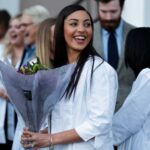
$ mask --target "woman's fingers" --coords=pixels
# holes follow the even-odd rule
[[[29,146],[31,146],[31,143],[35,142],[34,141],[34,134],[32,133],[23,133],[21,137],[21,144],[25,145],[24,146],[24,147]],[[29,144],[29,145],[28,146],[28,144]]]
[[[27,142],[32,142],[34,140],[33,137],[23,137],[22,136],[21,141],[25,142],[29,141]]]
[[[31,148],[35,147],[35,143],[34,139],[32,135],[29,136],[31,137],[22,136],[21,139],[21,144],[22,144],[24,148]]]
[[[26,142],[22,144],[24,148],[34,148],[36,146],[34,142]]]
[[[22,134],[23,138],[24,136],[27,137],[32,137],[35,133],[28,130],[29,129],[24,129]]]
[[[29,131],[29,129],[28,128],[24,128],[23,131],[22,135],[21,136],[21,141],[20,141],[24,148],[35,148],[36,144],[35,146],[36,140],[36,133]]]

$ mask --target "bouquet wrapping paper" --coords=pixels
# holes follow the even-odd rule
[[[6,89],[10,100],[13,104],[15,108],[21,115],[25,123],[26,127],[33,131],[39,131],[42,124],[46,118],[49,112],[51,112],[54,107],[55,104],[60,100],[63,95],[70,80],[70,79],[75,67],[75,64],[66,65],[55,69],[51,69],[39,71],[37,73],[29,75],[22,74],[18,72],[11,66],[4,64],[1,60],[0,63],[0,71],[2,75],[2,77],[3,83]]]

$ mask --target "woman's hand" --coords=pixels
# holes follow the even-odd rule
[[[36,148],[34,147],[38,148],[45,147],[49,147],[50,145],[50,135],[47,133],[38,133],[29,131],[26,127],[23,131],[23,133],[21,137],[21,144],[22,144],[24,148],[32,148],[30,147],[34,148],[32,147]]]
[[[71,143],[84,141],[82,139],[77,133],[75,129],[71,129],[66,131],[58,132],[60,133],[54,133],[50,135],[51,134],[45,133],[37,133],[29,131],[27,128],[25,128],[21,137],[21,144],[22,144],[24,148],[30,148],[32,147],[37,148],[48,147],[53,146],[59,144],[66,144]]]
[[[41,133],[48,133],[48,128],[45,128],[45,129],[38,131]]]

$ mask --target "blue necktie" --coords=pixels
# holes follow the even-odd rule
[[[115,69],[117,69],[119,57],[118,54],[118,50],[116,38],[114,34],[116,34],[114,32],[110,32],[110,34],[108,40],[108,63]]]

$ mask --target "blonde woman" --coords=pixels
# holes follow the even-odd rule
[[[24,43],[23,32],[22,34],[20,27],[21,29],[21,23],[20,18],[21,20],[21,15],[17,15],[17,16],[11,19],[10,24],[8,30],[8,38],[9,38],[8,42],[7,42],[5,47],[3,59],[8,63],[12,65],[16,68],[18,68],[23,52],[24,48]]]
[[[49,18],[45,20],[40,24],[37,34],[36,45],[37,49],[36,47],[36,54],[39,58],[42,64],[47,66],[51,68],[52,67],[53,55],[54,55],[53,44],[54,26],[56,19],[54,18]]]

